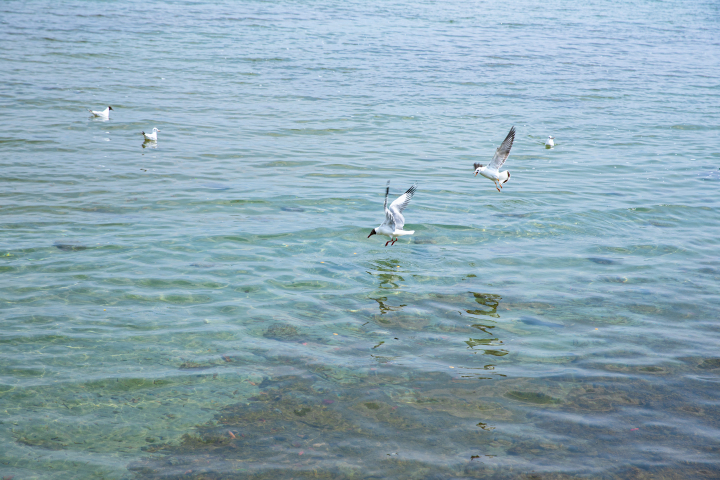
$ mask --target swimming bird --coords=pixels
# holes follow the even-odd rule
[[[385,247],[392,241],[392,246],[397,241],[397,237],[405,235],[411,235],[415,233],[414,231],[407,231],[403,230],[405,220],[402,213],[409,203],[413,196],[417,188],[417,183],[415,183],[403,194],[395,200],[388,206],[389,185],[391,181],[387,181],[384,206],[385,216],[385,221],[378,227],[372,230],[368,237],[377,234],[388,236],[390,240],[386,242]]]
[[[554,142],[554,138],[553,136],[549,136],[545,144],[546,148],[550,148],[554,147],[555,143]]]
[[[510,177],[510,172],[506,171],[500,172],[499,170],[503,165],[508,157],[514,140],[515,132],[514,125],[499,148],[497,149],[493,158],[489,165],[485,166],[476,162],[474,165],[475,169],[475,176],[479,173],[483,176],[491,180],[495,183],[497,191],[501,191],[502,185],[508,181]]]
[[[109,111],[114,109],[110,106],[108,106],[105,110],[99,111],[94,111],[90,109],[87,110],[94,116],[97,117],[109,118]]]
[[[144,136],[145,140],[153,141],[157,141],[157,133],[160,132],[157,128],[153,128],[153,132],[148,134],[143,131],[141,132]]]

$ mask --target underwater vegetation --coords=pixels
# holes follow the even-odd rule
[[[492,381],[468,380],[445,373],[389,370],[349,371],[317,364],[308,367],[305,374],[265,377],[253,395],[219,410],[212,421],[199,425],[173,442],[152,441],[143,449],[149,456],[128,466],[137,479],[312,479],[432,478],[549,479],[649,479],[714,478],[720,470],[703,462],[687,462],[684,466],[646,463],[647,458],[638,465],[623,463],[596,477],[591,466],[617,455],[618,439],[633,435],[648,445],[667,444],[669,435],[677,449],[690,449],[695,445],[692,435],[642,423],[643,413],[620,427],[609,421],[632,407],[640,411],[667,410],[689,418],[714,418],[711,423],[717,427],[720,409],[713,405],[701,410],[686,402],[682,393],[643,378],[588,377],[564,375],[551,379],[497,378]],[[720,367],[717,358],[689,360],[683,371],[701,371]],[[515,435],[509,426],[531,423],[547,433],[541,436]],[[541,474],[532,471],[536,464],[569,465],[565,471]],[[626,370],[640,374],[672,374],[673,369],[656,369],[639,366]],[[571,419],[577,415],[610,420],[586,425]],[[290,356],[282,360],[288,365],[300,365]],[[720,451],[720,447],[707,446],[704,452]],[[411,452],[427,452],[423,457]]]

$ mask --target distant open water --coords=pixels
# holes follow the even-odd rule
[[[0,478],[32,479],[489,478],[720,478],[720,284],[720,7],[716,1],[569,2],[292,2],[7,1],[0,4]],[[389,178],[393,197],[418,180],[419,190],[405,213],[408,228],[417,232],[389,247],[368,233],[381,222],[384,185]],[[500,194],[489,180],[472,177],[472,162],[487,163],[513,124],[519,132],[506,166],[513,175]],[[101,109],[113,105],[109,122],[90,118],[86,108]],[[143,144],[140,130],[160,129],[158,144]],[[557,137],[555,149],[543,148],[548,134]]]

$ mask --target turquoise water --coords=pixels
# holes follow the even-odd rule
[[[718,288],[720,284],[720,9],[716,2],[480,2],[67,2],[7,1],[0,6],[0,168],[1,175],[0,478],[32,479],[407,478],[716,478],[720,476],[720,342]],[[415,235],[384,248],[385,239],[366,237],[381,221],[385,181],[395,197],[417,180],[420,186],[404,216]],[[486,163],[513,124],[518,133],[506,166],[513,175],[500,194],[489,180],[472,177],[473,162]],[[100,109],[113,105],[109,122],[90,118],[86,108]],[[158,143],[144,143],[139,132],[160,128]],[[543,147],[548,134],[556,136],[556,148]]]

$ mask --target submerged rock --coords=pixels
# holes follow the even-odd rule
[[[65,251],[79,251],[84,250],[90,248],[84,245],[72,242],[57,242],[57,241],[52,244],[60,250]]]
[[[284,324],[274,324],[269,327],[263,334],[264,337],[273,339],[282,340],[286,340],[295,339],[299,337],[300,333],[296,327],[292,325],[282,323]]]
[[[711,359],[706,359],[698,365],[698,368],[705,369],[715,369],[720,368],[720,358],[709,358]]]
[[[414,238],[413,243],[416,244],[437,244],[436,240],[429,238],[425,238],[419,237],[421,238]]]
[[[179,367],[180,369],[189,370],[202,370],[214,367],[216,365],[212,364],[202,364],[197,362],[189,361],[184,361]]]
[[[509,391],[511,392],[506,393],[505,397],[527,403],[546,405],[558,404],[562,403],[562,401],[543,393],[537,392]]]
[[[565,326],[562,324],[545,321],[533,317],[525,316],[520,318],[521,322],[529,325],[538,326],[550,327],[557,328],[562,328]]]
[[[589,257],[588,260],[593,262],[599,264],[607,265],[617,263],[616,261],[608,258],[596,257]]]

